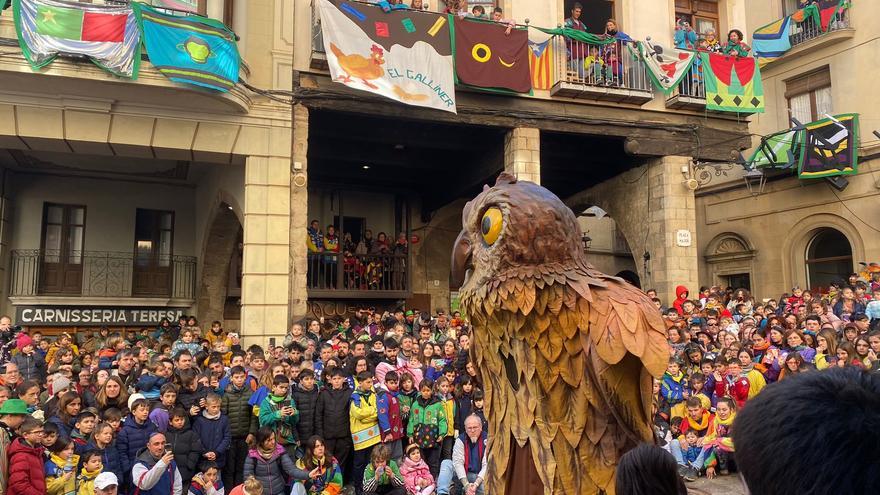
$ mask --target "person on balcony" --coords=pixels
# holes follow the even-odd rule
[[[735,29],[731,29],[728,35],[728,40],[723,49],[723,53],[727,55],[734,55],[740,57],[747,57],[751,49],[749,45],[745,43],[742,31]]]
[[[697,45],[697,36],[695,32],[692,28],[689,22],[684,19],[678,19],[676,23],[674,38],[674,44],[677,49],[684,50],[695,50]]]
[[[632,38],[624,32],[620,31],[616,19],[608,19],[606,22],[606,26],[604,35],[607,37],[612,37],[618,40],[623,41],[632,41]]]
[[[326,234],[323,238],[324,253],[339,253],[341,248],[339,239],[335,231],[335,226],[331,224],[327,226]],[[326,282],[326,286],[332,288],[336,288],[337,262],[338,256],[325,256],[322,261],[327,267],[325,270]]]
[[[566,38],[566,49],[569,62],[569,68],[571,72],[575,72],[580,79],[583,79],[585,75],[584,64],[583,62],[586,56],[587,48],[586,44]],[[579,2],[575,2],[570,12],[570,17],[565,19],[564,24],[565,28],[583,32],[587,32],[586,26],[580,19],[583,8]]]
[[[323,240],[324,236],[320,230],[318,220],[312,220],[307,230],[307,241],[309,265],[308,273],[309,287],[317,287],[320,279],[320,267],[318,253],[323,252],[324,248]]]
[[[723,53],[723,48],[720,41],[717,37],[717,34],[714,28],[709,28],[705,33],[705,39],[701,40],[701,49],[702,49],[711,53]],[[705,47],[702,46],[703,40],[705,43]]]

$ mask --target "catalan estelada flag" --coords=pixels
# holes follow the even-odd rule
[[[551,88],[553,84],[552,71],[552,51],[551,38],[541,43],[534,42],[530,40],[528,43],[529,47],[529,60],[531,75],[533,89],[543,90],[547,90]]]

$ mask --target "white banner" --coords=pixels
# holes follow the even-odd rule
[[[352,88],[377,94],[406,104],[456,112],[453,62],[448,22],[443,15],[410,10],[396,10],[386,13],[377,7],[364,4],[337,0],[316,0],[320,11],[323,39],[332,80]]]

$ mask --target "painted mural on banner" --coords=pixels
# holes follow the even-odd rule
[[[859,139],[858,114],[841,114],[833,117],[820,120],[806,125],[802,142],[801,163],[799,169],[799,178],[818,178],[842,175],[855,175],[858,170],[858,147]]]
[[[184,308],[128,307],[105,307],[89,306],[85,307],[71,306],[39,306],[17,306],[15,323],[25,326],[157,326],[164,317],[174,322],[186,313]]]
[[[339,0],[316,0],[320,12],[323,39],[332,80],[352,88],[377,94],[406,104],[456,112],[453,62],[449,23],[445,15],[408,10],[393,10],[386,13],[376,6]]]

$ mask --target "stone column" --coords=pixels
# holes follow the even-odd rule
[[[667,156],[656,160],[648,165],[647,173],[648,177],[647,191],[635,191],[636,196],[646,192],[648,200],[647,232],[641,231],[640,235],[647,235],[646,249],[650,254],[648,279],[644,281],[645,289],[653,287],[657,290],[659,299],[670,305],[675,298],[675,286],[682,285],[688,287],[691,297],[695,297],[699,289],[698,268],[698,256],[696,238],[696,218],[694,193],[685,186],[681,170],[688,165],[690,158],[681,156]],[[679,246],[677,235],[679,230],[689,231],[691,240],[690,246]]]
[[[510,130],[505,137],[504,152],[504,170],[515,175],[519,180],[530,181],[540,185],[540,129],[520,127]]]
[[[280,342],[287,330],[290,262],[291,187],[290,160],[290,129],[272,129],[269,134],[268,156],[248,156],[245,167],[244,245],[242,275],[242,309],[241,320],[243,344],[247,346],[255,343],[266,346],[270,337],[274,337]]]
[[[293,129],[291,157],[292,163],[290,197],[289,255],[291,270],[289,280],[289,318],[288,325],[293,321],[301,319],[306,315],[308,298],[307,287],[308,254],[306,235],[309,220],[308,215],[308,166],[307,159],[309,128],[309,109],[302,105],[295,105],[293,112]]]

